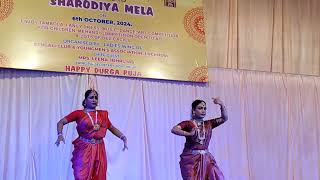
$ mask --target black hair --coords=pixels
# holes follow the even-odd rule
[[[97,95],[98,97],[98,92],[97,91],[93,89],[90,89],[85,92],[85,97],[83,101],[82,100],[82,105],[85,109],[85,106],[86,108],[85,101],[90,94],[90,93],[95,92]]]
[[[198,100],[194,100],[191,106],[192,107],[191,112],[191,118],[193,118],[193,110],[195,110],[197,106],[201,103],[202,103],[206,104],[207,103],[203,100],[196,99]]]
[[[198,105],[203,102],[204,103],[206,104],[206,102],[202,100],[197,100],[199,99],[195,100],[194,100],[192,104],[192,110],[194,110],[197,106]]]

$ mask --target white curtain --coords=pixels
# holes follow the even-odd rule
[[[63,132],[67,142],[58,147],[54,145],[56,138],[56,125],[57,121],[75,109],[80,109],[85,90],[93,86],[99,91],[99,108],[109,110],[111,122],[128,137],[129,151],[121,152],[123,143],[109,132],[105,138],[108,160],[108,180],[181,180],[179,165],[179,156],[183,148],[184,138],[170,134],[171,128],[179,122],[190,118],[191,104],[194,99],[199,98],[207,102],[207,119],[220,116],[219,107],[212,103],[211,97],[219,96],[225,103],[229,114],[229,120],[224,124],[214,129],[210,150],[215,157],[227,180],[306,180],[315,180],[320,178],[319,172],[320,166],[320,127],[319,123],[320,115],[320,81],[319,77],[218,69],[209,69],[210,83],[206,84],[197,84],[182,82],[100,76],[3,69],[0,69],[0,122],[0,179],[18,180],[23,179],[41,180],[74,179],[70,161],[73,149],[72,140],[78,136],[73,123],[66,125]]]

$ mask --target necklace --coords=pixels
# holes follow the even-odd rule
[[[201,121],[194,120],[195,123],[197,127],[196,132],[197,130],[197,142],[200,142],[198,143],[203,144],[205,139],[206,134],[205,129],[204,122],[203,120]]]
[[[98,122],[98,117],[97,119],[98,115],[98,113],[99,112],[95,111],[95,122],[94,122],[92,117],[91,116],[87,110],[86,114],[88,115],[93,126],[93,130],[98,131],[100,129],[100,125],[96,122]]]

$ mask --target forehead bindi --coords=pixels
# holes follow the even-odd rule
[[[90,92],[89,98],[92,97],[97,97],[97,93],[93,92],[91,94]]]
[[[206,107],[206,104],[203,102],[199,104],[198,103],[197,108],[201,108]]]

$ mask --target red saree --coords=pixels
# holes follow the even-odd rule
[[[75,180],[106,180],[107,161],[105,147],[103,140],[106,134],[107,129],[112,125],[108,118],[108,112],[106,111],[98,110],[97,119],[98,124],[100,125],[100,129],[96,131],[93,130],[93,125],[91,121],[89,116],[82,110],[77,110],[64,117],[69,122],[76,121],[77,125],[77,130],[79,137],[73,141],[74,148],[73,155],[71,160],[74,173]],[[95,111],[90,112],[91,117],[95,120]]]

